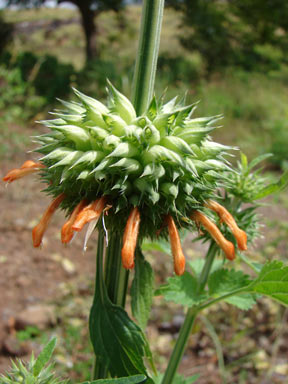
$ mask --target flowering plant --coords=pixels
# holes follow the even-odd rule
[[[133,104],[108,81],[108,101],[106,105],[76,90],[77,101],[61,101],[65,109],[53,112],[55,119],[41,121],[50,131],[33,139],[39,145],[34,151],[42,155],[37,161],[27,160],[20,168],[11,170],[2,180],[9,183],[29,174],[37,173],[46,185],[45,193],[51,195],[52,201],[33,230],[33,246],[39,247],[53,213],[59,207],[65,211],[68,217],[61,230],[62,244],[70,243],[74,235],[87,225],[84,247],[96,227],[98,232],[97,266],[94,298],[89,321],[91,339],[96,358],[92,379],[123,377],[121,383],[138,382],[156,383],[158,379],[145,333],[153,296],[153,271],[142,253],[141,246],[144,239],[169,238],[173,257],[175,276],[169,278],[166,284],[158,288],[156,293],[187,307],[188,311],[162,382],[166,384],[176,382],[175,374],[196,316],[204,309],[222,300],[243,309],[251,307],[260,295],[266,295],[287,306],[288,270],[280,261],[269,262],[260,268],[241,254],[258,233],[255,201],[285,187],[288,181],[288,173],[284,174],[277,183],[271,184],[257,171],[253,172],[254,167],[266,157],[259,157],[249,164],[244,154],[236,169],[226,159],[236,149],[213,142],[210,136],[220,117],[194,118],[195,104],[186,106],[185,101],[175,98],[167,102],[152,96],[151,80],[148,93],[138,85],[148,76],[149,65],[138,58],[136,69]],[[209,243],[207,254],[201,270],[192,267],[192,274],[185,270],[185,258],[178,233],[183,229],[196,231],[200,239]],[[153,9],[151,1],[147,1],[144,10],[141,46],[145,50],[145,34],[153,41],[150,62],[155,76],[155,60],[161,23],[162,1]],[[131,290],[133,321],[124,309],[128,282],[128,271],[136,267]],[[232,269],[231,264],[237,253],[257,274],[256,278],[245,274],[241,269]],[[222,264],[215,264],[215,257],[221,253],[226,257]],[[154,13],[152,19],[146,17],[150,6]],[[133,382],[132,375],[144,375]],[[105,271],[103,269],[105,251]]]

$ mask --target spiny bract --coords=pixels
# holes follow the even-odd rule
[[[73,89],[80,102],[69,102],[61,101],[66,110],[53,112],[56,118],[42,122],[51,132],[34,138],[41,146],[35,150],[44,155],[40,160],[46,167],[41,170],[42,177],[48,184],[47,192],[55,197],[62,193],[66,195],[61,207],[69,213],[84,198],[88,201],[93,201],[98,197],[108,195],[111,207],[106,219],[106,228],[123,232],[123,228],[132,207],[138,206],[141,214],[140,236],[153,236],[162,225],[164,215],[172,214],[179,226],[189,226],[193,223],[187,219],[192,210],[201,208],[205,200],[214,196],[217,188],[224,185],[223,172],[230,168],[224,157],[231,148],[214,142],[208,136],[214,129],[219,116],[203,118],[192,118],[196,105],[184,106],[184,101],[179,101],[175,98],[166,103],[154,97],[147,111],[141,116],[137,116],[131,102],[108,82],[108,106]]]
[[[33,355],[28,363],[22,363],[19,359],[16,363],[12,361],[12,368],[10,372],[5,375],[0,376],[0,384],[14,384],[18,383],[27,384],[67,384],[67,381],[62,381],[55,376],[52,370],[52,366],[50,365],[47,367],[42,369],[36,377],[33,373],[33,369],[35,362]]]

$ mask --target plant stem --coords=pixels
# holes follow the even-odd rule
[[[164,376],[161,384],[169,384],[173,383],[174,378],[183,355],[191,330],[193,326],[198,313],[198,308],[192,308],[194,307],[188,309],[184,322],[182,326],[177,340],[171,356]],[[213,242],[210,246],[206,256],[206,260],[199,279],[197,290],[197,294],[201,294],[204,289],[208,279],[214,259],[216,255],[217,251],[217,245]]]
[[[146,110],[153,95],[160,39],[161,29],[164,5],[164,0],[144,0],[142,13],[142,17],[139,41],[139,46],[136,60],[134,77],[133,82],[133,104],[138,115]],[[122,267],[121,258],[121,248],[122,240],[120,234],[112,233],[110,236],[109,243],[106,250],[105,265],[105,283],[108,295],[110,299],[113,303],[124,307],[125,303],[128,280],[129,273]],[[93,371],[93,380],[101,378],[106,378],[108,373],[106,366],[98,359],[96,359]],[[96,277],[99,277],[99,267],[102,271],[103,266],[99,260],[103,260],[104,238],[103,231],[99,230],[99,234],[97,256],[98,263]]]
[[[125,303],[128,282],[129,272],[122,267],[121,260],[121,251],[122,237],[117,233],[112,233],[110,236],[108,245],[106,249],[105,262],[105,283],[108,295],[112,303],[124,307]],[[99,230],[98,241],[97,256],[96,265],[97,263],[96,279],[101,278],[99,274],[103,274],[103,265],[104,237],[103,231]],[[107,366],[100,360],[96,356],[93,369],[93,380],[104,378],[107,378],[108,372]],[[103,292],[99,293],[103,295]]]
[[[96,267],[95,290],[94,295],[99,294],[103,295],[105,293],[101,292],[96,292],[97,280],[100,279],[103,274],[103,267],[102,262],[103,264],[104,242],[104,235],[103,231],[98,230],[98,241],[96,257]],[[100,360],[95,357],[92,374],[92,379],[102,378],[106,378],[108,373],[108,371],[107,366],[100,361]]]
[[[132,91],[132,99],[136,112],[138,116],[146,110],[154,92],[154,87],[157,64],[159,48],[164,5],[164,0],[144,0],[143,3],[141,24],[139,42],[134,75]]]
[[[128,280],[129,275],[129,271],[123,268],[121,258],[121,252],[122,240],[119,234],[112,233],[110,236],[109,242],[106,253],[105,268],[105,283],[107,288],[107,292],[110,299],[114,304],[124,307],[125,303]]]

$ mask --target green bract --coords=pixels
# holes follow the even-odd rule
[[[179,226],[189,226],[192,222],[181,220],[188,217],[192,210],[200,208],[205,200],[214,196],[217,188],[226,184],[222,174],[230,168],[224,157],[231,148],[211,141],[209,134],[215,129],[219,116],[203,118],[192,118],[196,105],[184,106],[183,101],[178,102],[176,97],[166,104],[153,98],[148,109],[143,116],[137,116],[131,102],[108,82],[108,106],[75,90],[78,102],[62,102],[66,110],[53,112],[57,118],[41,122],[52,131],[35,138],[42,145],[35,150],[43,155],[41,161],[47,167],[42,171],[42,177],[50,186],[45,190],[54,196],[64,192],[66,197],[61,207],[69,212],[85,197],[89,202],[104,195],[109,196],[109,202],[112,207],[106,220],[107,228],[122,231],[131,207],[138,206],[141,214],[140,236],[152,236],[162,226],[164,214],[172,214]]]

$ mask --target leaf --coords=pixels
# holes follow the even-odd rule
[[[239,308],[239,309],[244,310],[246,311],[250,309],[256,304],[256,300],[255,295],[252,295],[248,293],[247,294],[237,295],[232,296],[226,299],[224,299],[224,301]]]
[[[195,374],[195,375],[189,377],[185,377],[177,373],[173,379],[173,384],[192,384],[196,382],[196,381],[200,376],[199,374]],[[164,374],[160,374],[156,377],[153,377],[154,384],[161,384],[164,376]]]
[[[272,298],[277,301],[286,306],[288,306],[288,266],[284,266],[284,264],[280,261],[273,261],[265,264],[260,273],[257,279],[253,281],[249,288],[255,292],[265,295]]]
[[[96,283],[94,299],[90,314],[89,323],[90,335],[95,354],[102,363],[107,365],[111,376],[123,376],[139,374],[146,374],[146,371],[143,360],[147,348],[145,338],[141,330],[129,317],[123,308],[113,304],[109,299],[103,277],[103,256],[100,251],[101,256],[98,253],[97,266]]]
[[[149,316],[152,304],[153,294],[154,278],[154,274],[152,269],[149,263],[145,260],[143,255],[140,249],[137,249],[136,253],[135,264],[135,273],[134,278],[131,289],[132,302],[131,303],[133,316],[134,316],[142,329],[144,330],[146,326]]]
[[[81,384],[133,384],[144,383],[146,380],[146,376],[144,375],[136,375],[132,376],[126,377],[111,379],[100,379],[95,381],[89,382],[85,382]]]
[[[225,269],[219,269],[210,275],[208,282],[209,294],[216,297],[224,295],[228,293],[244,287],[249,286],[250,283],[249,276],[245,275],[242,271],[238,271]],[[227,298],[223,298],[224,301],[239,308],[243,310],[247,310],[251,308],[256,302],[255,294],[247,293],[246,294],[236,295]]]
[[[212,273],[209,278],[208,283],[209,293],[212,295],[221,295],[224,293],[228,293],[235,290],[249,285],[251,281],[249,280],[249,276],[244,274],[242,271],[230,270],[222,268]]]
[[[249,164],[248,168],[250,171],[257,165],[268,158],[272,157],[274,155],[270,153],[267,153],[259,156],[258,156],[252,160]]]
[[[162,252],[166,254],[171,255],[171,250],[169,242],[163,239],[159,239],[158,241],[151,241],[147,239],[146,238],[142,244],[142,250],[147,251],[155,251]]]
[[[182,276],[177,276],[168,278],[168,283],[158,288],[155,293],[157,295],[163,295],[166,301],[172,301],[176,303],[184,306],[191,307],[201,302],[208,297],[204,294],[200,295],[196,293],[197,291],[197,279],[190,274],[186,271]]]
[[[51,357],[55,348],[57,341],[56,337],[55,339],[54,337],[43,349],[36,360],[33,366],[33,376],[36,377],[38,376],[46,364],[47,364]]]
[[[255,195],[254,199],[257,200],[257,199],[261,199],[269,195],[280,191],[284,189],[288,184],[288,170],[286,170],[282,175],[278,181],[279,182],[273,183],[272,183],[263,188],[259,193]]]
[[[201,273],[205,263],[205,259],[201,258],[198,258],[189,262],[188,263],[192,269],[196,277],[200,277]],[[219,269],[223,266],[223,260],[219,259],[215,259],[211,268],[210,274],[211,272],[211,274],[215,271]]]

